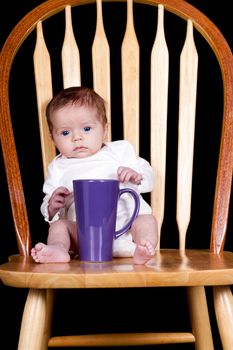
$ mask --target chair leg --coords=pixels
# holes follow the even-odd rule
[[[191,320],[192,327],[193,333],[195,337],[195,349],[200,350],[204,350],[208,349],[209,350],[214,349],[213,341],[210,322],[208,309],[205,290],[204,287],[188,287],[187,290],[188,303]]]
[[[52,289],[47,289],[46,292],[46,314],[45,327],[44,332],[42,349],[47,349],[48,347],[48,343],[50,336],[52,320],[53,309],[54,301],[54,290]]]
[[[43,289],[30,289],[28,295],[25,305],[24,310],[21,326],[19,342],[18,346],[18,350],[24,350],[28,349],[39,350],[44,350],[48,348],[48,342],[45,346],[45,339],[46,317],[46,311],[47,291]]]
[[[214,305],[217,322],[222,344],[224,350],[233,350],[233,297],[232,292],[229,286],[217,286],[213,288],[214,290]]]

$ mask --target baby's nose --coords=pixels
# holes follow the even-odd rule
[[[82,139],[82,135],[80,131],[75,131],[73,134],[73,141],[77,141]]]

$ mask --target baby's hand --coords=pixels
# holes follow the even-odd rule
[[[118,169],[117,173],[119,181],[123,183],[131,182],[132,183],[138,185],[141,183],[142,179],[142,175],[137,172],[134,170],[130,168],[121,166]]]
[[[59,187],[53,192],[51,197],[49,200],[48,204],[48,208],[49,218],[52,219],[55,214],[62,208],[64,208],[67,200],[71,193],[69,191],[66,187]]]

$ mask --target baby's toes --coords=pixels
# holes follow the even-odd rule
[[[155,253],[155,249],[151,243],[149,242],[147,242],[147,246],[146,244],[149,253],[150,255],[154,255]]]

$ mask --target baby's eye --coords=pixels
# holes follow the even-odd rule
[[[92,128],[88,126],[83,128],[84,132],[86,132],[86,133],[90,131],[91,129]]]
[[[66,136],[67,136],[71,133],[67,130],[63,130],[62,132],[61,130],[61,135]]]

